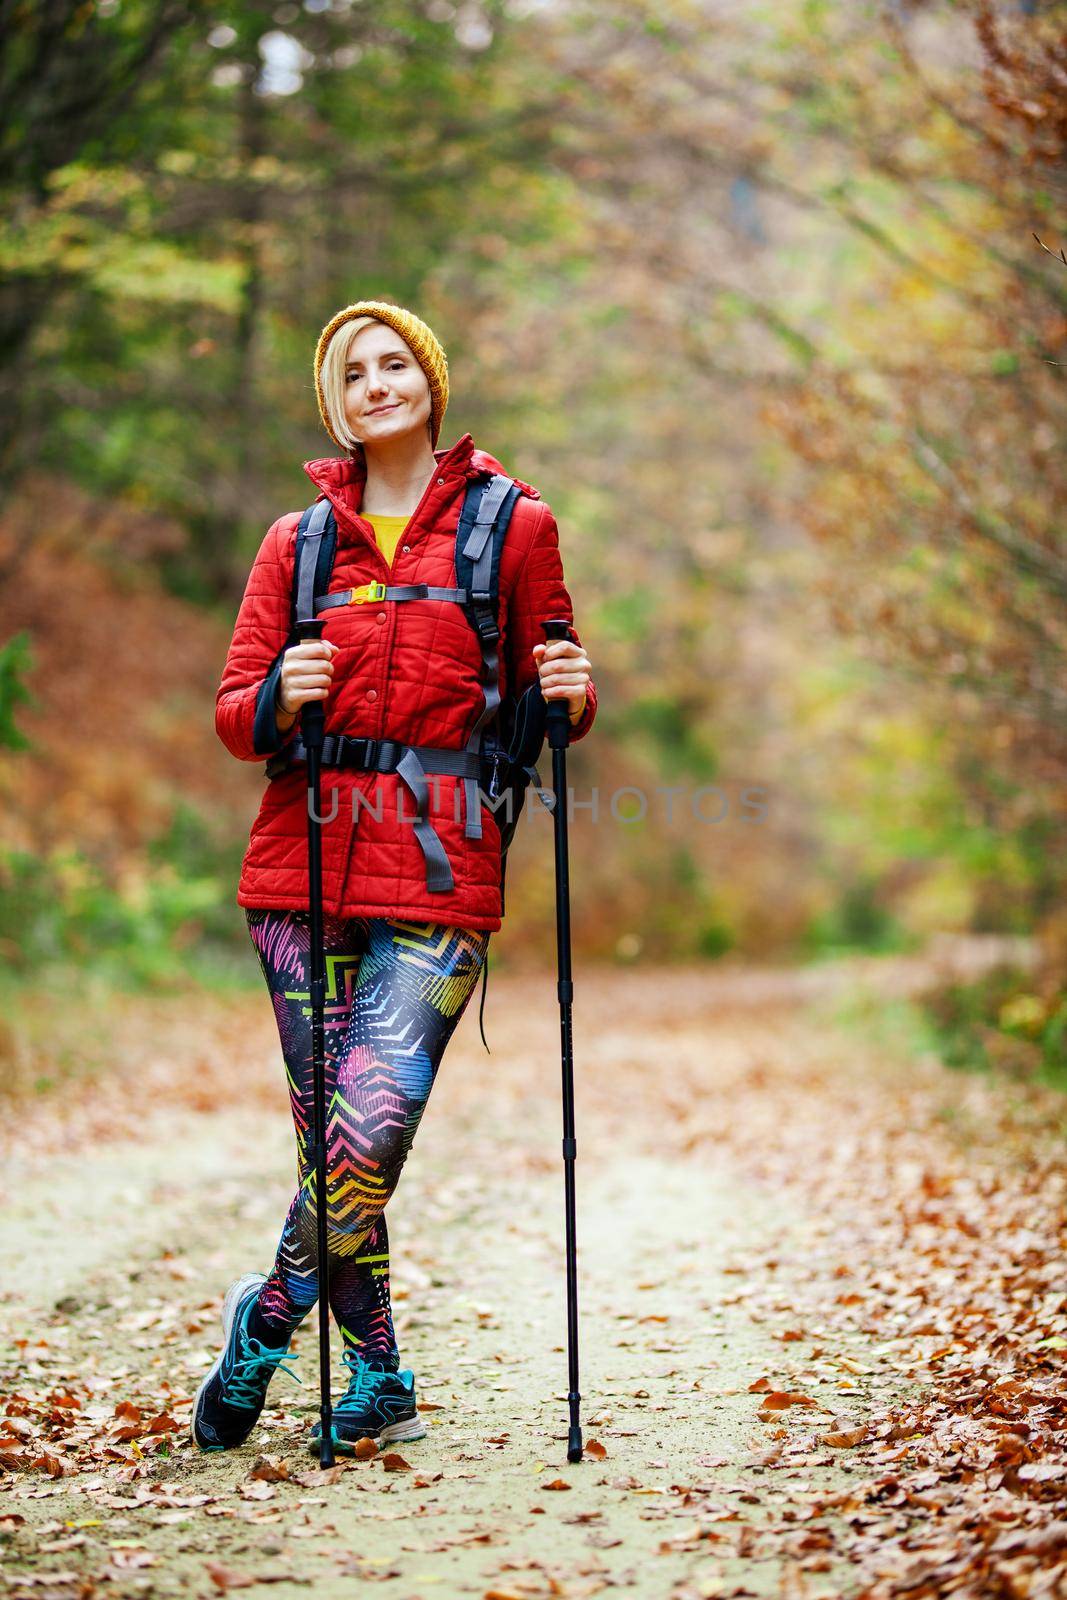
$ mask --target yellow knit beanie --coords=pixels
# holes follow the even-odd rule
[[[428,380],[431,398],[431,426],[432,448],[436,448],[443,418],[448,403],[448,376],[445,352],[431,329],[413,313],[395,304],[376,300],[363,300],[343,308],[324,327],[317,343],[314,367],[318,403],[324,427],[340,448],[348,448],[333,431],[326,409],[320,374],[325,351],[333,335],[344,322],[365,316],[370,316],[391,326],[411,349]]]

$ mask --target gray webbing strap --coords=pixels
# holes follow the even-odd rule
[[[469,751],[442,747],[402,746],[402,749],[413,751],[424,771],[435,774],[468,776],[478,769],[478,756],[472,762]],[[400,771],[403,762],[399,762],[394,770]]]
[[[468,601],[468,590],[423,584],[397,586],[385,586],[385,592],[378,599],[393,601],[403,601],[427,599],[452,602],[463,605]],[[317,596],[315,601],[316,611],[356,603],[376,603],[372,601],[354,600],[355,588]]]
[[[429,791],[426,781],[426,771],[414,748],[409,746],[395,769],[415,798],[417,815],[414,821],[414,830],[426,862],[426,885],[429,892],[451,892],[454,888],[454,882],[447,856],[440,838],[427,818]]]
[[[490,588],[493,552],[492,535],[501,507],[515,483],[506,475],[494,475],[482,493],[473,529],[462,552],[474,560],[471,593],[486,594]],[[469,752],[480,748],[483,728],[495,717],[501,702],[499,687],[499,658],[496,641],[488,641],[479,633],[483,659],[483,707],[473,726],[466,747]],[[464,782],[465,837],[480,839],[482,835],[481,803],[476,780],[467,778]]]
[[[513,486],[513,480],[499,473],[491,479],[483,492],[474,524],[462,553],[477,563],[482,555],[494,526],[503,502]],[[488,585],[480,585],[484,590]]]
[[[305,533],[301,553],[297,600],[297,619],[306,619],[314,617],[314,586],[318,560],[319,548],[332,508],[330,500],[325,498],[315,504]]]

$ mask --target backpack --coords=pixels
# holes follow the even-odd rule
[[[483,706],[464,751],[405,746],[390,740],[355,740],[346,736],[326,735],[322,765],[351,765],[399,773],[414,794],[418,808],[415,830],[427,861],[427,881],[429,888],[451,888],[451,873],[441,844],[426,816],[425,772],[451,772],[464,778],[467,837],[481,837],[481,791],[492,803],[501,841],[501,916],[505,909],[506,857],[525,805],[526,790],[532,780],[542,804],[551,812],[555,799],[543,787],[536,765],[545,743],[547,706],[537,679],[519,697],[499,693],[499,566],[512,511],[522,491],[503,474],[491,474],[468,485],[456,533],[455,554],[456,588],[375,583],[334,594],[327,593],[338,541],[336,522],[329,499],[318,500],[301,515],[295,547],[290,616],[290,637],[276,658],[257,702],[257,724],[266,738],[267,714],[273,720],[273,702],[282,655],[297,640],[296,620],[359,599],[404,601],[430,598],[458,603],[477,635],[482,655]],[[301,759],[302,741],[298,734],[267,762],[267,778],[277,777]],[[489,955],[485,960],[479,1024],[483,1043],[489,1049],[482,1026]]]

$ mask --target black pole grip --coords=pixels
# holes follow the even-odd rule
[[[325,715],[324,701],[320,699],[303,703],[300,712],[300,726],[305,749],[315,748],[321,750],[324,737]],[[297,618],[294,628],[299,643],[311,639],[321,639],[327,618]]]
[[[568,704],[562,697],[546,700],[547,713],[546,717],[547,741],[551,749],[566,748],[570,738],[570,722]],[[564,619],[549,619],[542,624],[547,641],[569,638],[571,624]]]

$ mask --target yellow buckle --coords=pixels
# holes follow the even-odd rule
[[[372,582],[352,590],[350,604],[359,604],[371,601],[379,601],[384,600],[386,592],[386,585],[380,582]]]

